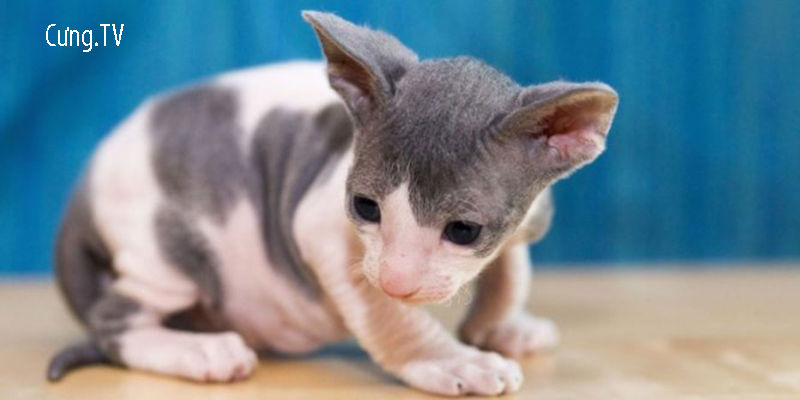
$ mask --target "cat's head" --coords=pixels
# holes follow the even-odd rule
[[[369,282],[391,296],[414,302],[442,301],[452,296],[462,285],[476,276],[501,248],[505,240],[517,230],[533,200],[548,185],[594,159],[604,150],[605,138],[617,107],[616,91],[602,83],[571,83],[561,81],[526,87],[519,86],[503,74],[477,60],[465,57],[420,61],[417,56],[389,34],[354,25],[330,13],[304,12],[303,16],[314,28],[326,58],[330,85],[339,93],[350,113],[356,129],[353,165],[348,176],[346,208],[365,245],[363,271]]]

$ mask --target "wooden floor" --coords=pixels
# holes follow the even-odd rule
[[[564,336],[563,344],[553,353],[524,360],[525,382],[521,393],[506,398],[533,399],[717,399],[800,399],[800,265],[753,269],[672,269],[655,271],[545,272],[536,275],[533,309],[558,321]],[[58,349],[83,337],[77,325],[71,321],[50,283],[0,281],[0,399],[216,399],[412,399],[429,397],[403,386],[384,375],[354,345],[345,345],[304,360],[265,360],[249,381],[228,385],[206,385],[106,367],[92,367],[74,373],[58,384],[48,384],[43,377],[47,358]],[[458,304],[436,310],[451,327],[465,305]]]

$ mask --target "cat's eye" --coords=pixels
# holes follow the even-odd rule
[[[447,224],[444,230],[443,234],[446,239],[451,242],[460,245],[468,245],[474,242],[478,237],[481,231],[482,227],[481,225],[467,221],[454,221]]]
[[[381,217],[379,205],[373,200],[359,195],[353,197],[353,208],[358,217],[368,222],[373,222],[375,223],[380,222],[380,217]]]

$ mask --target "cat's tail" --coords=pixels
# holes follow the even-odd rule
[[[111,364],[111,361],[93,340],[88,340],[77,344],[69,346],[65,348],[52,357],[47,368],[47,379],[52,382],[58,381],[71,370],[84,366],[99,364]]]

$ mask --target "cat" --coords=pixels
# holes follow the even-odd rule
[[[302,14],[317,36],[326,62],[290,62],[234,72],[147,100],[99,144],[67,207],[56,242],[56,270],[59,286],[72,311],[88,330],[91,339],[60,351],[52,360],[47,373],[52,381],[82,364],[107,363],[200,381],[232,381],[246,378],[257,366],[257,350],[299,355],[352,336],[379,366],[414,388],[442,395],[492,395],[517,391],[523,378],[515,358],[554,346],[559,338],[555,324],[523,310],[532,273],[527,246],[547,233],[553,213],[551,185],[600,155],[618,103],[617,93],[606,84],[557,81],[523,88],[483,62],[467,57],[423,60],[387,33],[358,26],[329,13],[307,11]],[[445,301],[477,277],[477,295],[455,339],[417,304]]]

